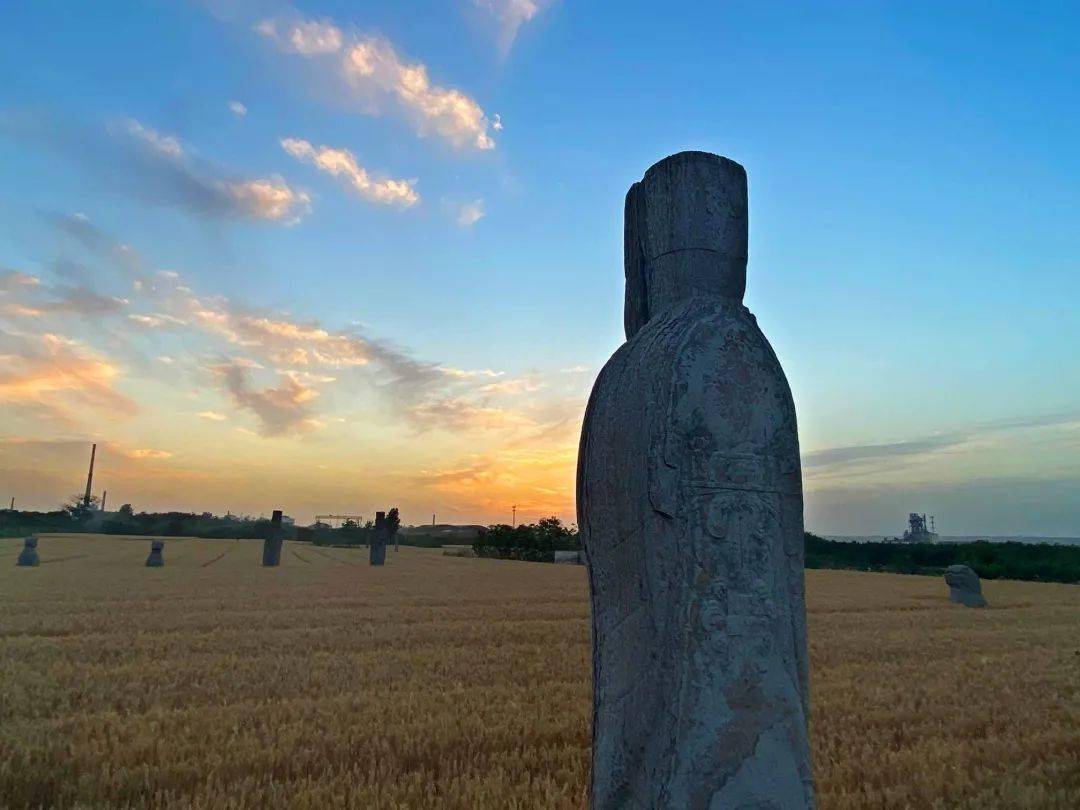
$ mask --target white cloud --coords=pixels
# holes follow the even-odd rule
[[[501,380],[486,384],[478,389],[481,394],[507,394],[512,395],[526,393],[534,393],[545,388],[544,384],[535,379],[527,378]]]
[[[248,111],[246,105],[239,101],[235,100],[229,102],[228,107],[231,112],[238,117],[245,117]]]
[[[279,29],[279,23],[272,19],[265,19],[256,26],[257,32],[278,42],[283,49],[305,56],[334,53],[341,50],[343,43],[343,32],[329,21],[302,21],[292,24],[283,34]]]
[[[472,0],[472,4],[490,14],[497,27],[498,43],[504,54],[510,50],[522,26],[533,19],[549,4],[549,0]]]
[[[212,411],[202,411],[197,414],[200,418],[211,421],[224,421],[228,418],[226,415]]]
[[[34,114],[21,117],[12,133],[25,140],[50,146],[86,166],[95,176],[101,187],[111,187],[151,204],[179,206],[201,216],[224,219],[251,219],[293,224],[309,212],[310,197],[304,192],[290,186],[280,177],[245,176],[196,157],[176,137],[163,134],[133,119],[110,122],[103,129],[82,127],[62,119],[57,120],[46,115]],[[92,231],[87,220],[72,216],[67,221],[72,230]]]
[[[135,449],[127,452],[127,457],[135,459],[154,459],[161,460],[173,457],[173,452],[157,449],[147,448],[145,449]]]
[[[505,375],[505,371],[497,371],[490,369],[480,369],[476,370],[466,369],[461,369],[450,367],[442,367],[438,370],[449,376],[461,379],[473,379],[478,377],[497,378]]]
[[[460,207],[457,217],[457,225],[464,228],[471,227],[486,215],[484,203],[482,199],[476,199]]]
[[[284,51],[312,59],[324,59],[369,115],[377,113],[381,102],[388,100],[398,106],[414,123],[420,135],[436,134],[457,146],[488,150],[496,145],[489,132],[495,127],[482,108],[473,98],[458,90],[433,84],[424,63],[404,60],[388,39],[367,35],[347,35],[328,21],[287,22],[280,20],[265,20],[256,26],[256,31],[275,42]]]
[[[184,154],[184,150],[179,140],[174,136],[163,135],[151,128],[145,126],[135,119],[127,119],[122,122],[122,127],[129,135],[142,141],[165,156],[172,158],[179,158]]]
[[[283,222],[287,224],[294,224],[310,211],[310,197],[307,193],[293,189],[280,178],[265,178],[253,180],[222,182],[222,188],[234,201],[238,209],[252,218]]]
[[[298,160],[309,162],[322,171],[335,177],[342,178],[359,194],[370,201],[407,208],[420,201],[420,196],[414,187],[415,180],[393,179],[373,180],[365,168],[358,164],[354,154],[348,150],[321,146],[316,147],[306,140],[296,139],[283,139],[280,144],[286,152]]]

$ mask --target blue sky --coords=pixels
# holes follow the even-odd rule
[[[267,497],[294,498],[296,513],[377,504],[407,489],[406,520],[436,511],[458,520],[497,520],[508,502],[573,518],[573,451],[584,397],[598,368],[622,339],[621,203],[627,187],[660,157],[687,148],[718,152],[745,164],[750,178],[751,243],[747,301],[775,346],[795,393],[807,462],[807,524],[824,532],[898,532],[909,510],[936,512],[947,533],[1080,534],[1080,374],[1076,369],[1080,187],[1077,8],[1066,3],[683,3],[472,0],[350,3],[158,2],[26,3],[9,10],[0,37],[0,268],[36,278],[8,292],[4,327],[14,370],[0,406],[8,415],[0,480],[28,504],[62,499],[87,439],[115,442],[113,476],[138,505],[222,508],[218,501],[198,503],[203,488],[234,489],[242,510],[268,512]],[[324,336],[290,332],[289,346],[273,348],[252,318],[305,328],[358,341],[329,358],[297,360]],[[48,375],[39,355],[44,334],[56,336],[47,356],[96,365],[100,374]],[[119,244],[137,253],[144,278],[174,279],[151,296],[117,264]],[[419,91],[404,84],[420,65],[427,75]],[[89,307],[90,292],[124,304]],[[70,235],[82,222],[99,240]]]

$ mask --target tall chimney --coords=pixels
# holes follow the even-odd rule
[[[92,446],[92,451],[88,475],[84,499],[84,507],[89,508],[91,501],[91,491],[93,475],[94,464],[96,453],[96,442]]]

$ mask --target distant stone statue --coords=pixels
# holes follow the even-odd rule
[[[151,550],[146,560],[145,567],[164,567],[164,561],[162,552],[164,545],[163,541],[159,540],[153,540],[151,546]]]
[[[283,541],[282,520],[282,510],[273,510],[268,536],[264,540],[262,563],[263,567],[274,567],[279,566]]]
[[[37,549],[38,539],[36,536],[25,537],[24,546],[17,559],[16,565],[20,567],[35,567],[39,565],[40,561]]]
[[[376,517],[371,542],[369,548],[369,563],[373,566],[381,566],[385,564],[387,542],[388,540],[388,529],[386,517],[386,513],[381,511],[376,513]]]
[[[686,151],[656,163],[627,193],[625,213],[625,343],[606,364],[594,386],[583,425],[578,466],[578,521],[586,553],[592,602],[594,695],[591,798],[592,808],[812,808],[814,801],[807,723],[809,706],[803,559],[804,547],[801,472],[795,408],[782,368],[752,314],[743,306],[748,233],[746,172],[738,163],[712,154]]]
[[[989,606],[982,594],[980,578],[972,568],[966,565],[951,565],[946,569],[945,580],[950,590],[950,601],[970,607],[982,608]]]

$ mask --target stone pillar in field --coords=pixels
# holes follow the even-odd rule
[[[966,565],[951,565],[946,569],[945,580],[950,589],[950,601],[970,607],[983,608],[988,604],[982,594],[980,578],[972,568]]]
[[[282,510],[273,510],[270,529],[268,537],[264,540],[262,565],[268,567],[275,567],[279,565],[283,540],[282,525]]]
[[[19,567],[34,567],[38,566],[40,561],[37,549],[38,539],[36,536],[25,537],[24,546],[17,559],[16,564]]]
[[[387,534],[386,513],[381,511],[376,513],[376,517],[371,542],[369,548],[369,564],[375,566],[381,566],[385,564],[387,541]]]
[[[146,560],[145,567],[164,567],[163,550],[164,545],[162,540],[153,540],[151,546],[151,550]]]
[[[803,559],[804,547],[801,472],[795,408],[782,368],[752,314],[743,306],[748,236],[746,173],[740,164],[712,154],[685,151],[655,164],[627,193],[625,213],[625,342],[606,364],[594,386],[583,425],[578,466],[578,519],[587,559],[592,604],[594,696],[591,800],[593,808],[810,808],[815,806],[808,736],[808,677]]]

